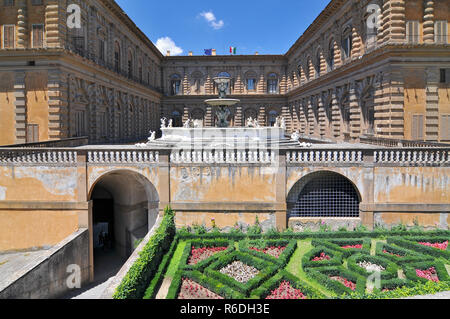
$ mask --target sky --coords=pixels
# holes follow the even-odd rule
[[[133,21],[164,54],[169,48],[172,55],[187,55],[190,50],[195,55],[204,55],[204,49],[216,49],[218,55],[228,55],[232,46],[237,48],[237,54],[282,54],[286,53],[289,49],[328,4],[330,0],[228,0],[224,1],[214,0],[209,1],[201,0],[162,0],[115,0]]]

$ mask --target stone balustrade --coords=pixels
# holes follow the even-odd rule
[[[155,163],[159,162],[159,151],[135,150],[106,150],[104,151],[89,151],[87,155],[87,162],[90,164],[134,164]]]
[[[364,159],[363,158],[363,152],[354,150],[350,151],[351,150],[307,150],[303,151],[294,151],[286,153],[286,159],[287,163],[362,163]]]
[[[366,148],[343,149],[327,147],[323,148],[318,147],[309,149],[285,149],[275,150],[271,149],[239,150],[212,149],[204,150],[184,150],[150,149],[146,150],[132,148],[123,149],[88,150],[80,148],[51,149],[31,148],[0,148],[0,165],[37,165],[56,164],[73,165],[80,161],[85,161],[90,165],[108,165],[123,164],[136,165],[161,163],[161,153],[169,155],[163,160],[175,164],[258,164],[265,165],[279,162],[279,155],[286,156],[286,163],[290,165],[302,164],[311,165],[323,164],[330,165],[352,165],[371,164],[375,166],[450,166],[450,147],[432,148],[380,148],[376,149]]]
[[[444,149],[414,149],[392,150],[380,150],[374,152],[374,163],[377,164],[377,163],[407,165],[418,165],[422,166],[450,164],[450,151],[449,147]]]
[[[225,163],[229,164],[252,163],[268,164],[276,162],[275,152],[267,150],[214,150],[192,151],[178,151],[173,151],[170,156],[170,161],[177,164],[184,163],[197,163],[218,164]]]
[[[73,150],[44,150],[40,149],[36,150],[11,150],[0,150],[0,164],[73,164],[77,162],[77,152]]]

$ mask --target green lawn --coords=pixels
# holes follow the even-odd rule
[[[179,265],[181,261],[181,257],[186,245],[186,241],[180,241],[175,251],[170,263],[167,271],[165,275],[165,277],[173,278],[179,267]]]
[[[294,275],[302,281],[303,281],[319,291],[328,297],[335,297],[336,295],[335,293],[328,290],[321,285],[314,281],[308,278],[302,267],[302,259],[303,255],[310,251],[313,247],[311,244],[311,240],[299,240],[297,248],[286,267],[287,271]]]

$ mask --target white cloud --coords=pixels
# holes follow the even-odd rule
[[[156,43],[156,47],[160,50],[163,55],[166,55],[167,51],[170,51],[170,56],[175,56],[179,55],[183,53],[183,49],[177,46],[176,45],[174,41],[169,37],[163,37],[158,39]]]
[[[212,27],[216,30],[221,29],[224,25],[224,21],[222,20],[217,20],[213,12],[211,11],[207,11],[209,12],[204,12],[200,13],[200,16],[204,18],[210,25]]]

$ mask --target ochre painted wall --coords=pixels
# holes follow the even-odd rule
[[[412,204],[416,203],[421,204],[446,203],[450,203],[450,187],[449,183],[450,167],[443,167],[438,169],[430,167],[387,167],[385,168],[375,168],[374,187],[375,192],[374,197],[375,203],[405,203]]]
[[[401,224],[405,225],[409,227],[413,227],[416,222],[421,226],[425,228],[437,228],[440,223],[440,214],[436,213],[411,213],[413,214],[405,213],[399,213],[386,212],[377,214],[376,218],[381,219],[383,223],[383,225],[391,227],[397,225]]]
[[[276,201],[275,169],[271,167],[225,167],[172,167],[170,173],[171,179],[170,183],[171,199],[174,202],[270,202]]]
[[[47,92],[47,74],[42,72],[41,73],[35,72],[28,72],[26,76],[27,100],[27,124],[39,124],[39,141],[45,141],[49,140],[49,128],[48,130],[49,120],[48,93]]]
[[[76,168],[52,167],[8,167],[0,166],[0,200],[13,201],[58,201],[56,202],[66,201],[71,202],[76,201],[78,191],[77,180],[77,173]]]
[[[79,217],[77,212],[41,211],[6,211],[0,210],[0,251],[8,251],[21,250],[33,248],[40,248],[55,245],[71,234],[78,230]]]
[[[13,73],[9,72],[2,72],[0,75],[0,145],[10,145],[15,143],[15,102],[15,98],[13,90]]]

